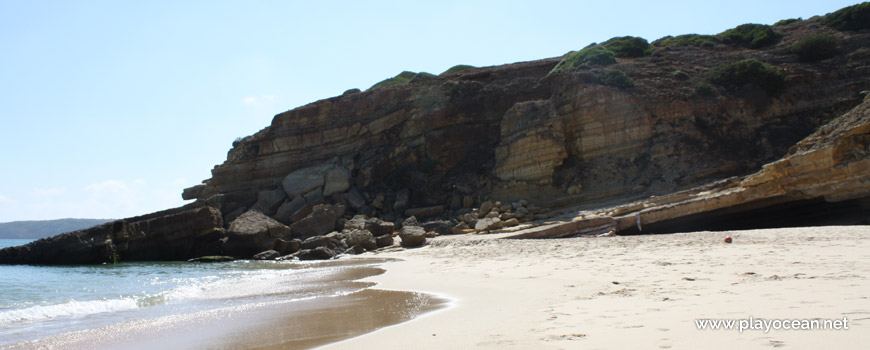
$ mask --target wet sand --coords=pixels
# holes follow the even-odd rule
[[[378,255],[404,259],[383,265],[387,273],[364,280],[376,282],[379,289],[413,290],[454,298],[451,308],[338,343],[327,345],[322,349],[466,349],[618,349],[622,348],[699,349],[771,348],[784,349],[865,349],[870,342],[870,226],[840,226],[800,228],[550,240],[496,240],[497,236],[452,236],[436,238],[426,247]],[[749,319],[848,319],[849,330],[745,330],[697,330],[695,319]],[[735,239],[731,245],[722,241],[729,235]]]
[[[350,266],[339,274],[330,277],[335,283],[326,284],[320,294],[338,292],[336,296],[254,303],[241,306],[123,323],[97,329],[66,333],[34,341],[10,345],[8,349],[238,349],[306,349],[360,335],[384,327],[407,321],[429,311],[443,307],[446,300],[415,292],[372,289],[374,282],[361,282],[356,280],[381,274],[385,270],[372,265],[373,259],[358,260],[354,259],[317,263],[321,266]],[[366,265],[353,267],[361,263]]]

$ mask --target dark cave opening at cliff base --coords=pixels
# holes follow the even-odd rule
[[[814,226],[860,225],[870,225],[870,198],[856,199],[837,202],[829,202],[821,198],[815,198],[768,205],[758,202],[745,204],[648,224],[642,224],[642,232],[638,232],[636,227],[620,231],[619,235],[658,234],[704,231],[721,231]]]

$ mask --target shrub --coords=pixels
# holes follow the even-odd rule
[[[424,72],[418,73],[408,71],[404,71],[396,76],[382,81],[377,83],[368,89],[374,89],[391,86],[406,84],[412,82],[419,81],[434,77],[433,74]]]
[[[615,57],[640,57],[649,54],[651,51],[651,47],[647,40],[639,37],[623,36],[625,37],[614,37],[599,45],[612,52]]]
[[[785,26],[786,25],[793,23],[802,21],[802,18],[798,18],[786,19],[778,21],[777,22],[773,24],[773,27]]]
[[[667,37],[657,40],[656,43],[660,46],[664,47],[673,46],[686,46],[709,47],[713,46],[720,41],[716,36],[693,34],[686,34],[675,37]]]
[[[846,7],[827,15],[822,19],[821,23],[841,31],[857,31],[863,29],[870,29],[870,2],[866,2],[847,7]]]
[[[694,88],[695,92],[699,95],[706,96],[714,96],[716,92],[714,88],[708,84],[704,83],[698,83],[700,84],[696,84]]]
[[[748,84],[754,84],[765,90],[769,95],[774,96],[779,94],[784,90],[786,81],[780,69],[772,65],[753,59],[747,59],[739,61],[721,65],[714,68],[707,73],[707,80],[715,84],[731,88],[738,88]]]
[[[439,74],[439,76],[442,76],[451,74],[466,70],[471,69],[476,67],[470,65],[466,65],[460,64],[461,65],[456,65]]]
[[[759,24],[744,24],[728,30],[717,35],[723,41],[755,49],[760,48],[774,44],[780,39],[782,35],[774,31],[771,26]]]
[[[822,60],[835,56],[840,42],[840,39],[835,36],[827,34],[818,34],[808,36],[798,41],[792,45],[791,50],[792,53],[797,54],[800,61],[810,62]]]
[[[616,62],[613,53],[599,45],[593,44],[579,51],[570,53],[551,70],[550,74],[557,73],[570,68],[579,67],[587,67],[595,65],[600,66],[604,66],[612,64]]]
[[[630,88],[634,86],[633,82],[626,74],[621,71],[617,70],[602,70],[594,73],[594,76],[598,83],[603,85],[610,86],[618,88]]]

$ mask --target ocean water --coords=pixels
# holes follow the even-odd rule
[[[76,266],[56,266],[0,265],[0,348],[59,347],[89,347],[94,342],[77,340],[69,335],[93,332],[116,335],[118,325],[136,325],[125,328],[130,332],[154,329],[156,333],[168,324],[219,316],[231,321],[233,313],[245,315],[255,308],[260,315],[283,307],[281,319],[288,319],[295,312],[299,313],[347,302],[349,295],[359,302],[373,284],[357,280],[384,272],[379,266],[384,260],[347,259],[324,262],[285,262],[241,261],[218,263],[158,262],[122,263],[114,265]],[[416,293],[402,296],[403,310],[395,322],[411,319],[436,303]],[[178,334],[176,340],[162,345],[182,344],[182,339],[189,342],[177,348],[190,348],[206,343],[210,336],[191,337],[187,334]],[[0,240],[0,247],[24,244],[28,240]],[[388,324],[374,324],[354,334],[372,330]],[[304,305],[307,311],[295,311],[286,305]],[[237,323],[226,332],[236,331],[246,325]],[[228,327],[233,322],[223,322],[216,327]],[[39,343],[40,339],[54,339],[45,344]],[[133,336],[125,348],[137,341]],[[325,339],[340,340],[343,336]],[[379,295],[380,300],[392,300]]]

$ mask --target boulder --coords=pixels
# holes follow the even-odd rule
[[[283,255],[291,254],[296,252],[300,250],[301,245],[302,241],[298,239],[290,239],[278,238],[275,242],[273,249]]]
[[[267,250],[262,252],[261,252],[254,255],[253,258],[255,260],[273,260],[281,256],[279,252],[274,250]]]
[[[263,191],[259,191],[257,201],[253,208],[263,213],[268,216],[273,216],[286,199],[285,191],[280,187],[273,190]]]
[[[422,227],[418,226],[403,226],[400,231],[399,236],[401,239],[401,245],[404,247],[417,247],[422,245],[426,243],[425,231]]]
[[[354,229],[346,232],[346,240],[348,246],[360,245],[364,247],[372,247],[376,245],[372,233],[367,230]]]
[[[474,229],[478,231],[482,231],[498,229],[503,227],[503,222],[499,218],[495,217],[493,218],[486,218],[478,220],[474,227]]]
[[[430,232],[434,232],[440,235],[450,234],[453,226],[449,221],[439,220],[435,221],[429,221],[421,224],[425,231]]]
[[[331,205],[324,205],[320,204],[313,207],[311,214],[294,223],[290,227],[291,233],[294,238],[304,239],[310,237],[327,233],[334,230],[338,216]]]
[[[343,227],[343,230],[359,230],[366,229],[367,224],[369,219],[364,215],[356,215],[350,219],[346,221]]]
[[[334,251],[325,247],[318,247],[311,249],[307,249],[301,250],[295,253],[281,258],[281,260],[286,260],[296,258],[300,260],[327,260],[332,258],[338,254]]]
[[[411,216],[407,218],[402,222],[402,227],[407,226],[419,226],[419,223],[416,217],[412,216]]]
[[[519,220],[515,218],[512,218],[505,221],[504,222],[504,227],[510,227],[519,225]]]
[[[378,248],[380,248],[390,246],[394,244],[394,239],[391,233],[386,235],[383,235],[375,237],[376,244]]]
[[[286,201],[282,204],[279,207],[273,217],[280,222],[288,225],[293,223],[292,219],[307,203],[302,196],[298,196],[292,200]]]
[[[395,230],[395,224],[391,222],[380,220],[376,218],[373,218],[366,221],[364,228],[371,232],[374,236],[391,235]]]
[[[336,193],[342,193],[346,191],[350,188],[350,183],[348,180],[349,175],[346,170],[338,167],[333,167],[326,171],[324,182],[324,186],[322,196],[327,197]]]
[[[365,200],[356,188],[351,188],[347,193],[346,199],[348,204],[353,210],[358,211],[365,206]]]
[[[325,174],[332,165],[330,164],[322,164],[296,170],[285,177],[282,182],[282,187],[288,198],[294,198],[305,193],[307,193],[315,189],[319,189],[324,184]]]
[[[426,207],[418,208],[414,208],[408,209],[404,212],[406,216],[413,216],[419,218],[425,218],[440,217],[445,211],[445,206],[441,205]]]
[[[336,248],[341,248],[342,250],[346,248],[346,245],[341,242],[342,241],[335,236],[320,235],[316,236],[310,237],[302,242],[300,246],[301,250],[308,250],[313,249],[319,247],[326,247],[331,249]]]
[[[246,212],[231,222],[227,231],[227,240],[223,245],[222,249],[225,254],[240,257],[250,257],[256,253],[271,249],[274,243],[277,238],[285,235],[289,235],[291,231],[288,227],[256,210],[252,210]]]
[[[481,205],[478,211],[478,217],[485,217],[493,208],[493,203],[490,201],[486,201],[481,204]]]

